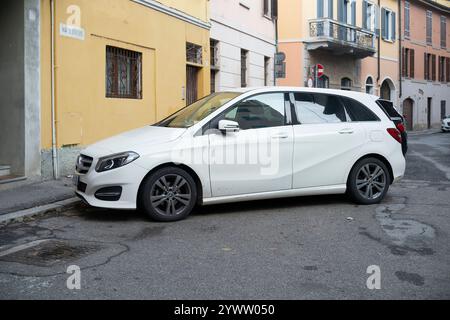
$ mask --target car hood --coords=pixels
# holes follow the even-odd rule
[[[82,151],[83,154],[94,157],[101,157],[117,153],[129,151],[141,152],[144,149],[149,149],[153,145],[165,143],[173,141],[179,138],[187,129],[147,126],[141,128],[126,132],[103,140],[91,145]]]

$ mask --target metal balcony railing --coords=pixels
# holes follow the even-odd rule
[[[341,45],[342,46],[350,46],[354,48],[371,51],[375,50],[375,34],[357,27],[326,18],[320,19],[311,20],[309,24],[310,34],[311,40],[321,40],[332,41]]]

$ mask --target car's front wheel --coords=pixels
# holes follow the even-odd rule
[[[146,179],[143,185],[140,195],[140,202],[142,207],[149,217],[156,221],[165,222],[169,222],[181,220],[185,218],[192,212],[197,200],[197,190],[195,182],[189,173],[179,168],[173,167],[166,167],[158,170]]]
[[[347,185],[347,193],[356,203],[365,205],[378,204],[383,200],[389,189],[390,183],[390,177],[389,172],[385,164],[381,161],[375,158],[367,158],[359,161],[353,168],[350,174]]]

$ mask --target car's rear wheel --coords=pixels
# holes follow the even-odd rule
[[[390,183],[390,177],[389,172],[385,164],[381,161],[375,158],[367,158],[359,161],[353,168],[350,174],[347,185],[347,193],[356,203],[361,204],[368,205],[380,203],[383,200],[389,189]]]
[[[197,191],[195,182],[189,173],[181,169],[174,167],[168,167],[158,170],[146,179],[140,194],[140,202],[142,207],[149,217],[156,221],[165,222],[169,222],[181,220],[187,217],[192,211],[196,203],[197,197]]]

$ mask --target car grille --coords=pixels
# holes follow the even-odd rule
[[[77,161],[76,167],[76,171],[81,174],[87,174],[93,162],[93,158],[81,154],[78,158]]]

